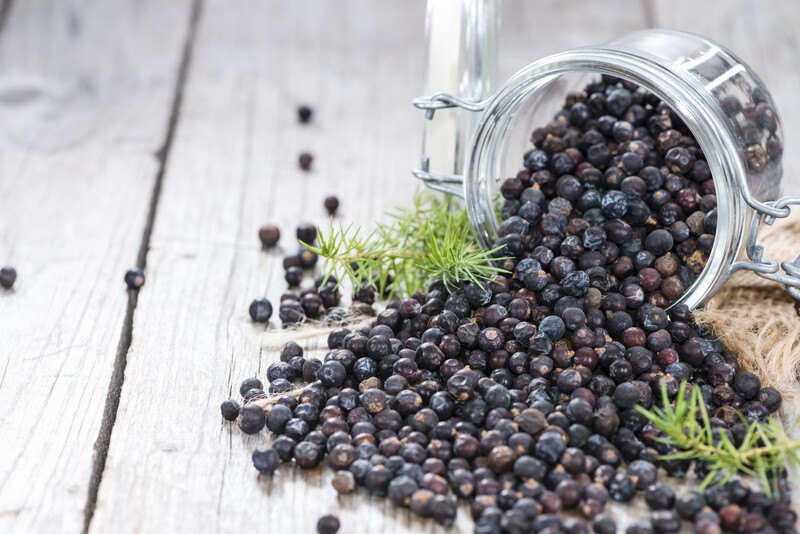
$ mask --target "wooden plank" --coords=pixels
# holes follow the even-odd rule
[[[800,59],[797,53],[800,48],[800,33],[796,30],[800,24],[800,3],[787,1],[771,2],[766,9],[764,4],[755,0],[716,0],[701,2],[680,0],[668,3],[651,1],[650,9],[656,26],[696,33],[716,41],[738,54],[764,81],[776,102],[785,136],[784,167],[784,194],[800,195],[800,152],[792,149],[800,140],[800,103],[797,97],[800,92],[800,78],[795,74],[800,68]]]
[[[277,349],[287,337],[302,336],[308,354],[320,354],[318,339],[308,333],[280,332],[276,318],[267,331],[250,323],[246,308],[252,298],[266,294],[276,303],[284,285],[279,253],[260,252],[255,233],[259,225],[271,221],[281,224],[284,250],[292,250],[294,224],[303,219],[323,221],[322,197],[335,191],[342,201],[342,218],[367,224],[388,207],[406,202],[413,187],[408,169],[418,161],[422,117],[408,105],[422,85],[423,4],[400,1],[376,3],[311,1],[269,2],[211,0],[205,5],[177,132],[166,174],[148,260],[148,287],[140,296],[120,406],[91,532],[214,531],[311,532],[320,513],[338,512],[345,532],[438,532],[442,529],[361,492],[353,498],[338,500],[329,484],[331,474],[326,468],[306,475],[284,466],[272,480],[258,479],[250,463],[250,451],[267,436],[248,437],[219,418],[219,401],[237,392],[241,379],[253,375],[263,376],[267,365],[277,359]],[[556,31],[534,8],[520,2],[515,5],[529,25],[511,18],[505,31],[530,33],[537,27],[541,34],[528,45],[525,62],[552,50],[549,34]],[[594,37],[591,16],[570,26],[573,44],[594,42],[644,25],[644,15],[620,17],[620,26]],[[315,106],[314,125],[297,125],[294,105],[306,101]],[[305,175],[296,169],[296,154],[307,149],[315,155],[314,172]],[[471,532],[472,522],[463,510],[453,531]],[[579,1],[581,7],[602,13],[608,7]],[[529,40],[527,34],[506,42],[518,43]]]
[[[125,270],[136,263],[159,163],[155,154],[164,141],[189,18],[190,2],[122,1],[118,2],[34,0],[14,3],[0,41],[0,262],[15,265],[20,276],[13,291],[0,291],[0,502],[0,532],[82,532],[93,467],[93,459],[129,298],[122,280]]]

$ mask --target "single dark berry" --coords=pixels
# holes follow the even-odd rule
[[[241,408],[240,413],[239,426],[244,433],[249,434],[254,434],[261,431],[264,427],[266,422],[266,417],[262,408],[256,404],[247,404]]]
[[[319,518],[317,525],[317,530],[318,534],[336,534],[340,527],[340,521],[336,516],[328,514],[323,516]]]
[[[663,255],[671,249],[674,243],[672,235],[666,230],[661,229],[657,229],[647,235],[644,242],[646,249],[659,256]]]
[[[374,388],[370,388],[361,395],[360,399],[362,404],[368,412],[375,414],[385,409],[388,401],[387,395],[381,390]]]
[[[280,404],[276,404],[271,408],[269,413],[267,416],[266,425],[269,430],[274,433],[279,434],[283,433],[288,422],[293,416],[292,410],[288,407]]]
[[[335,196],[329,196],[324,199],[324,206],[330,217],[336,214],[339,207],[339,199]]]
[[[279,307],[279,317],[283,323],[287,324],[300,323],[305,317],[305,312],[300,302],[292,299],[282,300]]]
[[[13,267],[5,266],[0,269],[0,286],[7,290],[11,289],[17,278],[17,272]],[[141,273],[141,283],[139,283],[137,287],[132,287],[132,282],[129,282],[129,273],[135,270],[140,273],[142,272],[138,270],[133,269],[125,274],[125,280],[130,289],[138,289],[144,282],[144,275]]]
[[[686,174],[691,170],[695,160],[691,153],[685,147],[673,147],[664,155],[664,163],[672,173]]]
[[[748,400],[752,399],[758,395],[761,390],[761,383],[759,378],[754,374],[747,371],[743,371],[736,376],[733,382],[733,386],[737,393],[739,393],[744,398]]]
[[[301,105],[297,107],[297,115],[298,119],[301,124],[306,124],[310,122],[312,118],[313,114],[313,110],[310,106],[306,105]]]
[[[248,310],[252,321],[260,323],[267,323],[271,317],[273,312],[273,307],[269,300],[265,299],[256,299],[251,302]]]
[[[132,268],[125,273],[124,280],[128,288],[132,290],[138,290],[145,284],[145,276],[143,271],[138,268]],[[5,267],[0,270],[0,285],[6,289],[11,288],[16,278],[16,272],[13,268]]]
[[[553,315],[544,318],[540,323],[539,328],[539,332],[543,333],[554,342],[560,339],[564,336],[566,329],[564,321],[561,317]],[[581,272],[580,270],[575,272]]]
[[[318,255],[312,251],[303,247],[298,251],[297,255],[299,266],[304,269],[312,269],[316,264],[318,260]]]
[[[333,360],[331,361],[324,362],[317,372],[317,379],[326,387],[340,387],[345,380],[347,372],[344,366],[338,361]]]
[[[612,115],[616,117],[623,117],[626,112],[633,102],[632,94],[627,89],[617,88],[608,93],[606,101],[606,110]]]
[[[318,466],[322,459],[322,451],[320,446],[310,441],[302,441],[294,448],[294,456],[296,464],[303,469],[312,469]]]
[[[277,451],[273,448],[258,447],[252,454],[252,459],[254,466],[261,474],[268,475],[272,475],[278,467],[281,461]]]
[[[601,202],[601,208],[603,213],[606,217],[614,219],[624,217],[628,210],[629,201],[625,194],[619,191],[612,190],[604,195]]]
[[[393,477],[393,473],[384,465],[378,464],[371,467],[367,472],[364,478],[364,485],[372,494],[381,496],[386,495],[387,488],[389,483]]]
[[[670,509],[674,506],[675,498],[674,492],[666,485],[659,483],[655,483],[648,487],[645,493],[645,500],[650,507],[655,510],[663,510]]]
[[[632,479],[624,473],[617,473],[610,482],[609,487],[609,493],[613,500],[625,502],[631,500],[635,494],[636,487]]]
[[[770,413],[775,412],[780,407],[782,400],[780,393],[774,387],[765,387],[758,393],[758,400],[767,408]]]
[[[560,435],[553,433],[546,433],[541,435],[535,446],[535,456],[540,459],[550,464],[555,464],[560,458],[566,448],[566,444]]]
[[[634,479],[637,489],[641,490],[645,490],[657,481],[657,467],[651,462],[639,459],[630,463],[628,467],[628,475]]]
[[[307,152],[301,152],[298,157],[298,163],[301,170],[306,171],[310,171],[312,165],[313,159],[313,155]]]
[[[721,526],[725,531],[736,531],[746,512],[738,504],[730,504],[722,507],[718,512]]]
[[[307,223],[303,223],[297,226],[296,232],[296,236],[298,240],[304,243],[309,244],[313,244],[317,237],[317,228],[312,224]]]
[[[349,471],[345,470],[341,470],[336,472],[332,480],[332,485],[337,492],[337,493],[341,495],[353,493],[356,488],[356,483],[354,475]]]
[[[616,524],[612,518],[603,514],[601,514],[594,517],[592,521],[592,527],[595,534],[616,534],[617,530]]]
[[[274,225],[269,224],[264,226],[259,229],[258,234],[260,240],[263,246],[268,247],[273,247],[279,242],[280,238],[280,231],[278,227]]]
[[[240,409],[239,403],[232,399],[229,399],[220,404],[220,408],[222,416],[225,420],[230,421],[234,421],[238,418]]]
[[[679,533],[681,526],[680,519],[674,510],[658,510],[653,512],[651,519],[651,525],[657,534],[666,534]]]
[[[702,493],[692,491],[683,495],[678,496],[675,502],[675,508],[679,515],[687,520],[693,520],[696,514],[702,510],[705,505],[705,499]]]
[[[270,364],[267,368],[267,378],[270,383],[278,378],[282,378],[291,382],[294,380],[296,372],[294,368],[287,362],[277,362]]]
[[[302,268],[293,266],[286,269],[285,274],[285,279],[289,287],[296,287],[300,285],[304,276],[304,272]]]

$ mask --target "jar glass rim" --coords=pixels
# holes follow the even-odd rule
[[[466,153],[464,189],[466,204],[478,238],[486,246],[491,237],[486,228],[486,223],[496,233],[497,222],[493,215],[493,203],[485,200],[485,180],[495,178],[486,175],[492,170],[490,161],[496,156],[491,137],[503,131],[497,124],[539,89],[558,77],[572,73],[587,73],[608,74],[629,80],[656,94],[681,118],[695,137],[707,160],[716,189],[718,221],[714,242],[705,266],[694,282],[673,305],[681,303],[693,308],[703,304],[728,279],[730,266],[737,257],[744,239],[744,217],[739,216],[746,207],[737,188],[746,172],[736,141],[727,125],[724,113],[711,95],[685,74],[643,51],[608,45],[599,47],[574,49],[544,58],[529,65],[510,78],[489,101],[473,135],[471,149]]]

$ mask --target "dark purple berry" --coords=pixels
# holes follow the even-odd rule
[[[339,530],[339,518],[334,515],[327,514],[329,515],[323,515],[317,522],[317,534],[336,534]]]
[[[336,214],[339,207],[339,199],[335,196],[327,196],[324,201],[324,206],[326,210],[330,216],[334,216]]]
[[[254,434],[260,432],[264,427],[267,420],[262,407],[256,404],[247,404],[242,407],[240,411],[239,426],[244,433],[249,434]]]
[[[297,107],[297,115],[298,119],[301,124],[306,124],[310,122],[312,118],[313,114],[313,110],[310,106],[306,105],[301,105]]]
[[[312,165],[313,159],[313,155],[307,152],[303,152],[298,155],[298,163],[301,170],[306,171],[310,171]]]
[[[132,268],[125,273],[124,280],[128,288],[132,290],[138,290],[145,284],[145,276],[143,271],[138,268]],[[10,289],[16,279],[16,272],[13,268],[5,267],[0,270],[0,285],[6,289]]]
[[[256,299],[251,302],[248,310],[252,321],[259,323],[267,323],[271,317],[273,312],[273,307],[269,300],[265,299]]]
[[[230,421],[234,421],[239,417],[240,407],[239,403],[232,399],[229,399],[220,404],[220,408],[222,416],[225,420]]]
[[[272,247],[276,245],[279,241],[281,236],[280,231],[278,227],[272,224],[263,226],[259,229],[258,234],[260,240],[263,246],[268,247]]]
[[[317,235],[317,229],[314,225],[307,223],[303,223],[297,226],[296,232],[296,236],[298,240],[304,243],[308,244],[312,244],[315,242]]]

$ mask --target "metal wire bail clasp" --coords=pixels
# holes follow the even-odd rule
[[[421,167],[412,169],[412,174],[429,188],[459,197],[464,199],[463,187],[464,175],[448,174],[430,170],[430,159],[427,154],[423,154],[421,160]],[[476,102],[462,99],[447,93],[438,93],[431,96],[415,98],[412,102],[415,107],[425,111],[426,120],[433,120],[436,110],[456,107],[471,112],[481,112],[486,106],[486,101]]]
[[[762,221],[768,225],[772,225],[777,218],[784,218],[789,216],[791,212],[790,206],[800,205],[800,197],[784,197],[772,202],[762,204],[745,195],[745,199],[754,209],[747,240],[746,253],[750,261],[738,261],[731,266],[730,271],[749,270],[764,278],[783,284],[788,292],[795,300],[800,301],[800,255],[793,261],[783,261],[779,265],[777,261],[764,256],[764,246],[758,243],[758,234]]]

